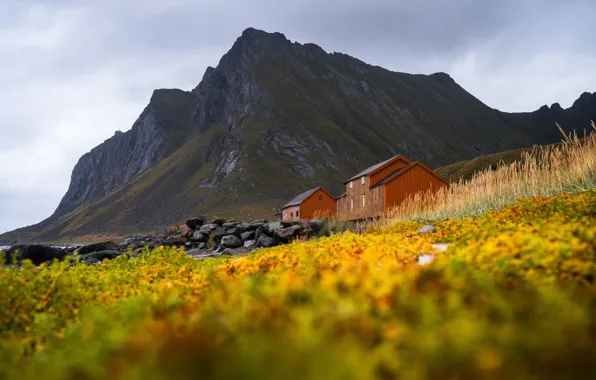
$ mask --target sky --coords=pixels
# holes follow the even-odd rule
[[[246,28],[252,27],[270,32],[281,32],[291,41],[316,43],[328,52],[341,52],[394,71],[429,74],[440,71],[449,73],[458,83],[489,106],[505,111],[533,111],[545,104],[559,103],[566,109],[583,91],[596,92],[596,45],[592,40],[596,3],[592,0],[362,0],[285,0],[221,0],[217,1],[183,0],[0,0],[0,232],[36,223],[52,214],[68,187],[73,167],[81,156],[120,130],[128,130],[146,105],[154,88],[192,89],[198,84],[207,66],[214,66]]]

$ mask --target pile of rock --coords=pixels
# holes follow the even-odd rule
[[[163,242],[172,242],[177,245],[184,245],[190,255],[197,256],[208,254],[228,254],[247,253],[254,249],[264,247],[271,247],[281,244],[286,244],[296,239],[308,239],[319,235],[323,227],[323,222],[319,220],[304,220],[289,222],[282,221],[270,222],[265,220],[248,223],[244,222],[226,221],[222,219],[217,219],[207,222],[201,218],[190,218],[186,223],[187,230],[177,236],[167,237]]]

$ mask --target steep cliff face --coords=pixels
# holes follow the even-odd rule
[[[553,122],[563,120],[566,127],[583,126],[596,111],[593,95],[584,95],[568,110],[549,108],[526,114],[508,114],[489,108],[462,88],[447,74],[417,75],[392,72],[340,53],[329,54],[316,45],[293,43],[280,34],[247,29],[215,67],[207,69],[199,85],[189,92],[178,90],[157,90],[131,130],[114,136],[82,157],[73,171],[71,184],[54,215],[37,225],[20,230],[7,236],[43,240],[88,234],[125,233],[147,230],[199,213],[240,218],[270,216],[289,198],[309,187],[323,186],[339,195],[344,180],[364,168],[399,153],[434,167],[490,153],[561,140]]]
[[[154,92],[148,105],[139,117],[130,130],[124,133],[117,131],[115,135],[81,157],[73,170],[68,190],[57,208],[56,213],[60,214],[77,204],[104,196],[114,189],[153,165],[181,146],[184,141],[184,137],[190,130],[190,125],[196,97],[193,93],[179,90],[165,90],[161,89]]]

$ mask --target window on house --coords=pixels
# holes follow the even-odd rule
[[[299,215],[299,211],[296,211],[296,216],[298,219]]]
[[[318,198],[318,200],[322,200],[322,195],[319,195]]]
[[[361,177],[361,184],[365,184],[365,177]]]
[[[350,181],[349,186],[351,188],[353,188],[353,181]]]
[[[365,195],[362,195],[362,205],[364,208],[365,204]]]
[[[354,199],[351,199],[349,200],[350,210],[353,210],[353,205],[354,207],[353,200]]]
[[[291,217],[293,217],[293,212],[290,213]]]

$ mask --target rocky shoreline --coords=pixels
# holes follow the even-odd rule
[[[271,222],[264,220],[249,222],[240,222],[215,219],[209,221],[201,217],[193,217],[173,230],[164,228],[161,234],[153,235],[139,234],[128,237],[119,242],[107,241],[84,245],[58,246],[34,244],[15,244],[4,250],[6,265],[19,265],[22,260],[29,259],[35,266],[55,259],[62,260],[76,254],[81,262],[87,264],[95,264],[124,255],[137,256],[145,250],[150,250],[160,246],[184,248],[188,255],[199,259],[224,255],[247,254],[256,249],[272,247],[282,244],[287,244],[297,239],[305,240],[325,235],[325,222],[318,220],[277,221]]]

